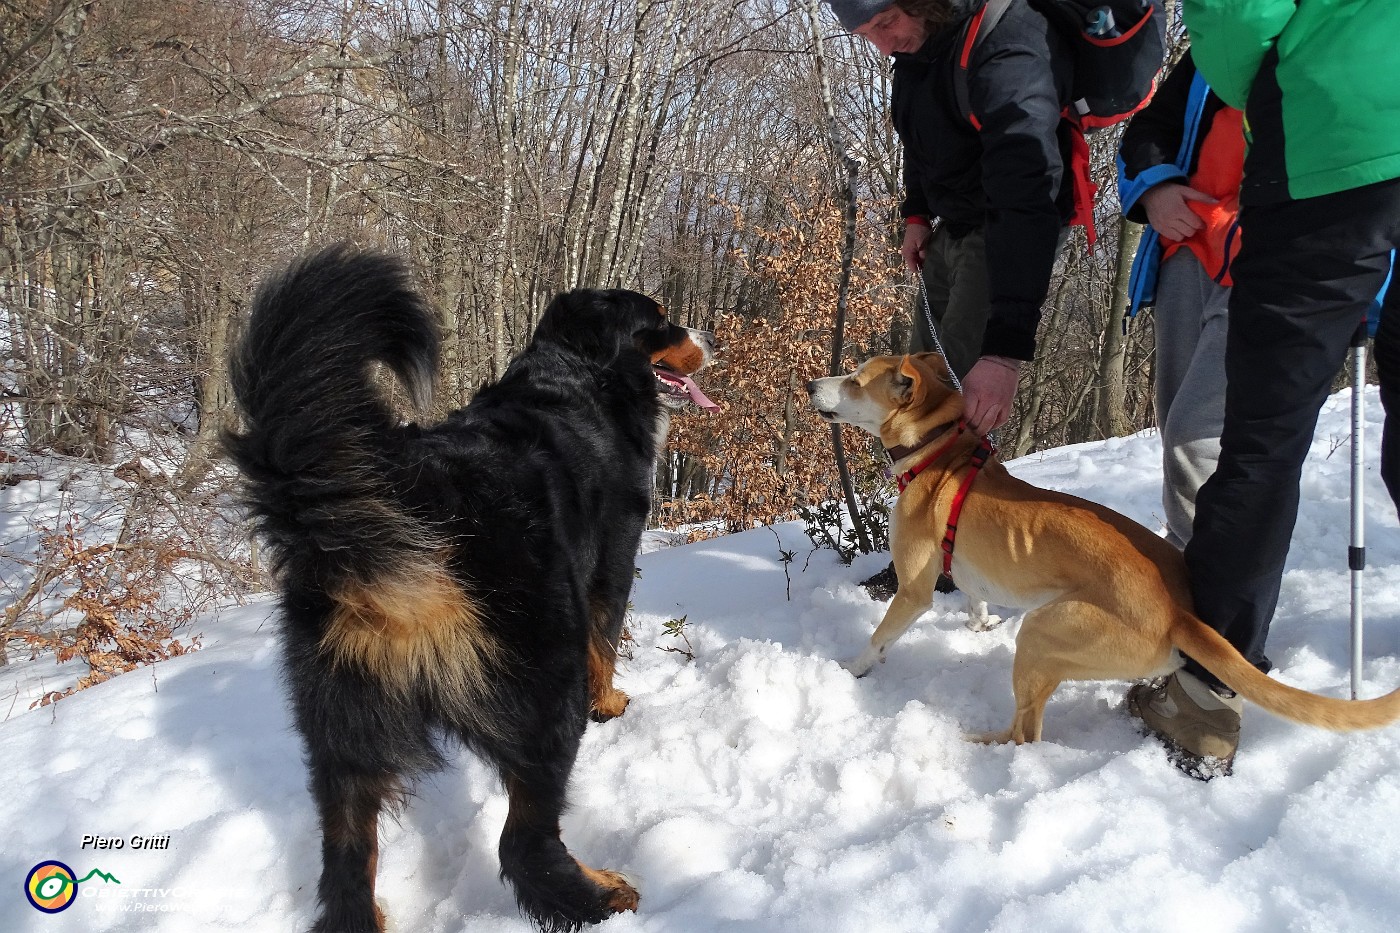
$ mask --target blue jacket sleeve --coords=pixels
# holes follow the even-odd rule
[[[1182,159],[1183,143],[1191,136],[1200,116],[1199,112],[1191,113],[1196,70],[1189,51],[1172,68],[1155,93],[1150,103],[1130,119],[1120,141],[1117,163],[1120,205],[1124,216],[1137,223],[1147,223],[1145,214],[1137,203],[1142,194],[1152,187],[1163,182],[1187,177],[1199,143]]]

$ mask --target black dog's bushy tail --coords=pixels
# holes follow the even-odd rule
[[[231,381],[244,423],[243,432],[227,431],[223,444],[245,476],[249,506],[278,567],[309,575],[323,586],[338,580],[371,578],[383,568],[384,555],[420,554],[433,546],[425,527],[398,507],[391,489],[391,434],[398,420],[374,382],[372,364],[382,362],[400,378],[415,405],[423,409],[430,403],[441,338],[435,316],[411,285],[409,270],[396,258],[338,244],[304,259],[261,285],[246,331],[231,361]]]

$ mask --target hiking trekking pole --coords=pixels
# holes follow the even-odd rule
[[[1352,432],[1351,471],[1351,541],[1348,553],[1348,561],[1351,578],[1351,699],[1357,700],[1361,691],[1362,675],[1363,606],[1363,573],[1365,565],[1364,516],[1364,394],[1366,355],[1367,323],[1363,320],[1352,340],[1352,401],[1351,410]]]

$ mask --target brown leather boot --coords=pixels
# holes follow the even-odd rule
[[[1230,774],[1239,740],[1243,700],[1232,693],[1228,696],[1222,695],[1189,672],[1178,670],[1159,684],[1145,683],[1136,685],[1128,691],[1126,702],[1130,714],[1140,719],[1148,731],[1160,738],[1167,746],[1169,759],[1182,771],[1199,780]]]

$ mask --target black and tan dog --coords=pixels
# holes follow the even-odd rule
[[[286,676],[297,725],[304,739],[322,834],[319,932],[382,931],[384,922],[374,898],[378,815],[401,798],[409,778],[442,765],[441,739],[458,739],[497,768],[509,796],[509,810],[499,845],[500,869],[523,911],[544,931],[572,930],[638,905],[638,894],[619,873],[588,868],[569,853],[559,836],[566,789],[586,722],[622,714],[628,698],[612,686],[616,651],[649,502],[654,460],[669,407],[706,400],[689,378],[711,355],[709,336],[671,323],[656,302],[635,292],[579,290],[558,296],[544,313],[530,343],[496,383],[481,387],[470,404],[430,427],[402,423],[375,384],[375,363],[386,365],[421,408],[429,399],[438,361],[439,320],[414,291],[402,263],[385,256],[335,246],[263,285],[231,368],[245,429],[225,440],[246,481],[251,509],[279,571]]]
[[[944,360],[936,354],[872,358],[851,375],[809,382],[810,405],[826,420],[856,425],[875,435],[897,456],[893,469],[907,479],[893,514],[892,550],[900,587],[865,651],[846,667],[858,676],[864,676],[930,604],[946,548],[951,548],[951,573],[958,586],[972,598],[1026,611],[1017,637],[1012,676],[1016,710],[1008,730],[980,737],[981,741],[1018,743],[1040,740],[1045,702],[1065,680],[1126,680],[1165,675],[1181,665],[1180,651],[1189,655],[1248,700],[1285,719],[1335,730],[1372,729],[1400,718],[1400,689],[1375,700],[1354,702],[1323,697],[1281,684],[1248,663],[1224,638],[1193,615],[1184,562],[1175,547],[1108,507],[1020,481],[982,447],[983,439],[962,429],[963,398],[948,381]],[[955,502],[958,512],[951,540],[947,532]]]

